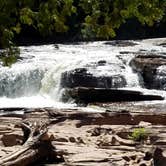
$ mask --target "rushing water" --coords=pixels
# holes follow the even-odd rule
[[[131,52],[135,52],[140,50],[145,49],[149,51],[156,50],[160,52],[166,52],[166,48],[157,46],[156,42],[157,43],[161,42],[164,39],[156,39],[158,40],[153,40],[133,41],[138,45],[123,47],[113,46],[104,42],[96,42],[73,44],[66,44],[34,46],[21,47],[21,55],[22,59],[10,67],[0,67],[0,108],[7,107],[65,107],[70,106],[60,102],[61,91],[60,82],[61,74],[66,71],[81,67],[93,65],[95,63],[99,61],[105,60],[108,64],[104,66],[98,66],[97,68],[89,67],[89,72],[90,72],[97,76],[108,76],[118,74],[122,74],[125,78],[128,85],[124,88],[135,89],[142,89],[140,84],[138,76],[135,72],[134,74],[129,64],[130,60],[136,55]],[[125,52],[121,55],[120,52]],[[162,93],[158,91],[156,93]],[[144,91],[148,90],[143,89]],[[163,94],[166,92],[162,92]]]

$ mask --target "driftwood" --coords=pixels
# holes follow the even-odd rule
[[[144,106],[143,108],[137,105],[133,107],[126,105],[124,110],[124,103],[122,103],[123,107],[120,109],[118,104],[115,105],[111,103],[109,107],[105,108],[109,111],[102,113],[104,112],[84,112],[78,109],[79,110],[71,109],[73,110],[65,109],[61,110],[49,109],[38,109],[25,113],[25,118],[1,117],[0,118],[0,136],[3,136],[3,139],[0,139],[2,148],[0,150],[0,166],[36,166],[42,164],[54,164],[56,161],[60,163],[56,165],[72,165],[91,166],[98,165],[102,166],[117,165],[127,165],[131,166],[136,165],[143,165],[152,166],[154,162],[156,166],[164,166],[166,162],[165,158],[166,140],[166,120],[165,105],[158,107],[157,105],[153,106],[153,110],[148,112],[149,108]],[[145,128],[148,134],[148,139],[140,142],[135,142],[129,139],[129,135],[133,132],[135,128],[141,128]],[[4,140],[9,143],[11,139],[10,136],[15,139],[17,144],[10,145],[4,144]],[[49,135],[51,132],[54,137],[53,139]],[[24,133],[20,130],[21,127]],[[14,151],[15,147],[17,150]]]
[[[24,143],[20,148],[19,150],[13,152],[2,158],[1,157],[0,164],[2,166],[25,166],[33,163],[41,159],[45,159],[52,158],[56,159],[56,157],[55,148],[52,146],[51,141],[51,136],[49,136],[47,132],[47,128],[44,124],[44,126],[31,125],[24,123],[22,123],[21,126],[23,130],[24,134]]]

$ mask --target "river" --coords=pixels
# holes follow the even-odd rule
[[[129,41],[129,43],[134,43],[135,45],[130,44],[125,46],[123,45],[109,44],[111,43],[103,41],[101,42],[85,42],[81,43],[59,44],[54,44],[35,46],[24,46],[20,47],[21,53],[21,60],[9,67],[0,67],[0,108],[19,107],[35,108],[42,107],[50,107],[61,108],[72,107],[76,105],[72,102],[67,104],[61,102],[61,92],[62,90],[60,85],[61,75],[63,72],[87,66],[89,72],[99,76],[107,76],[115,74],[119,74],[123,75],[126,80],[127,84],[124,88],[129,89],[140,90],[149,93],[157,93],[166,96],[164,91],[150,90],[144,89],[137,74],[133,72],[129,64],[129,63],[133,57],[137,56],[132,52],[136,52],[142,50],[153,51],[154,50],[160,52],[166,52],[166,47],[157,46],[161,42],[166,39],[153,39],[133,41]],[[96,68],[90,67],[87,65],[93,65],[94,63],[105,60],[108,64],[103,66],[99,66]]]

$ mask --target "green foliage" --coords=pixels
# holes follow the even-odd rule
[[[9,67],[19,59],[20,52],[19,48],[11,45],[10,47],[3,50],[2,51],[1,53],[0,51],[0,61],[1,61],[3,66],[9,66]]]
[[[15,34],[19,34],[24,26],[28,26],[33,28],[40,32],[42,36],[50,35],[50,34],[58,32],[62,32],[63,33],[68,31],[68,27],[66,24],[68,16],[69,17],[74,13],[76,12],[76,8],[72,5],[73,1],[74,0],[49,0],[45,1],[41,0],[36,1],[32,0],[0,0],[0,48],[5,48],[1,54],[0,53],[0,58],[3,63],[3,65],[9,66],[17,60],[19,55],[19,51],[12,45]]]
[[[73,1],[74,0],[58,0],[60,1],[54,0],[47,0],[49,1],[40,4],[38,12],[36,16],[37,27],[42,34],[45,35],[51,34],[53,32],[67,32],[68,28],[67,24],[66,26],[67,17],[71,16],[71,14],[76,12],[76,8],[72,5]]]
[[[34,28],[38,31],[44,36],[49,35],[54,32],[67,32],[68,28],[66,24],[67,18],[71,16],[72,14],[76,12],[76,8],[72,5],[73,1],[74,0],[46,0],[48,1],[39,0],[35,2],[34,0],[0,0],[0,44],[2,48],[8,47],[13,39],[15,34],[19,34],[21,32],[23,25],[29,26]]]
[[[165,13],[166,9],[166,1],[164,0],[143,0],[145,1],[139,0],[80,0],[80,5],[83,9],[86,15],[85,18],[85,22],[83,23],[83,27],[84,27],[82,32],[85,34],[85,37],[92,37],[103,38],[108,39],[115,36],[115,29],[119,28],[121,24],[125,23],[126,20],[132,18],[137,18],[142,24],[146,24],[150,26],[153,26],[154,22],[159,21],[162,19]]]
[[[130,138],[135,141],[143,141],[147,139],[148,135],[147,130],[146,132],[145,128],[138,128],[134,129],[132,133],[129,137]]]
[[[83,37],[91,39],[96,38],[110,39],[110,38],[116,36],[115,31],[127,20],[133,18],[138,19],[142,24],[146,24],[152,27],[155,22],[159,22],[166,19],[166,0],[46,0],[48,1],[40,0],[0,0],[0,46],[4,48],[9,46],[15,35],[20,33],[25,26],[33,28],[44,36],[59,33],[66,33],[74,30],[71,28],[79,27],[78,32],[82,32]]]

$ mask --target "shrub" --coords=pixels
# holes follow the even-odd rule
[[[146,130],[144,129],[146,128],[137,128],[135,129],[134,129],[132,133],[129,137],[131,139],[135,141],[143,141],[147,139],[148,138],[148,134]]]
[[[19,48],[14,46],[9,46],[11,47],[1,50],[0,55],[0,62],[1,62],[3,66],[8,66],[10,67],[13,63],[17,62],[18,59],[20,59],[20,50]]]

